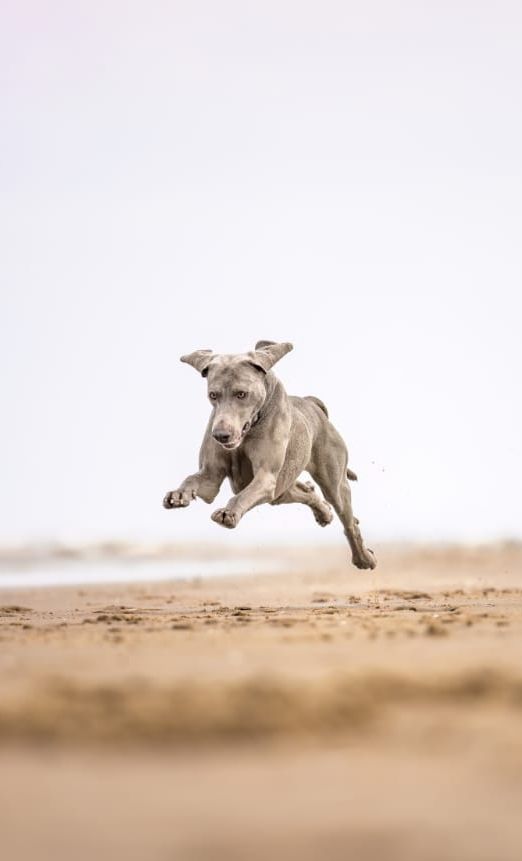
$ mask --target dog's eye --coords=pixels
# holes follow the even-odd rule
[[[209,398],[212,400],[216,400],[217,398],[217,393],[213,391],[209,392]]]
[[[246,397],[247,393],[244,391],[240,391],[236,392],[236,397],[239,399],[243,399]]]

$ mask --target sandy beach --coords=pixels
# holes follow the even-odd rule
[[[377,571],[363,574],[348,565],[344,546],[288,553],[285,572],[266,574],[139,583],[0,590],[0,828],[5,859],[117,858],[178,859],[441,859],[520,859],[522,847],[522,546],[514,544],[472,548],[381,548]]]

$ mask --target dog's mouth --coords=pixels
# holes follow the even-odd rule
[[[241,441],[241,436],[239,439],[233,442],[225,443],[220,443],[223,448],[229,451],[233,450],[238,447]]]
[[[242,429],[238,438],[233,441],[225,443],[219,443],[223,448],[229,451],[236,449],[241,443],[244,438],[251,428],[253,423],[253,422],[249,420],[244,425]]]

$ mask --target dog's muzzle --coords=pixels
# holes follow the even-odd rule
[[[230,434],[225,431],[221,431],[213,432],[214,439],[224,448],[229,451],[235,449],[240,445],[244,438],[259,419],[259,414],[256,414],[253,418],[245,423],[242,428],[239,438],[236,440],[230,440]]]

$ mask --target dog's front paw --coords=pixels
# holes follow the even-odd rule
[[[169,491],[165,496],[163,500],[163,506],[167,509],[186,507],[197,497],[195,491],[186,491],[176,490],[174,491]]]
[[[225,528],[232,529],[236,527],[239,521],[238,515],[232,511],[225,508],[216,510],[211,516],[212,520],[220,525],[224,526]]]

